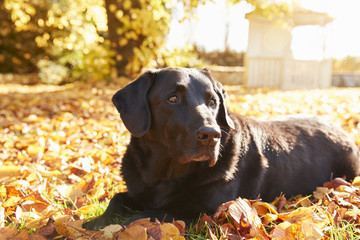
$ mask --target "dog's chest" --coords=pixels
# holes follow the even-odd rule
[[[173,180],[164,180],[159,182],[159,183],[152,187],[152,191],[153,196],[151,199],[153,207],[156,208],[162,207],[166,205],[173,200],[175,196],[178,192],[177,182]]]

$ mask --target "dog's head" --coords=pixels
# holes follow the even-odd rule
[[[119,112],[124,124],[134,137],[141,137],[162,145],[166,147],[170,156],[179,162],[184,164],[193,161],[209,161],[209,166],[215,166],[220,149],[221,136],[223,132],[230,128],[234,128],[234,123],[228,115],[225,103],[225,93],[221,84],[212,78],[208,70],[176,68],[167,68],[162,70],[151,70],[144,73],[137,79],[116,93],[113,97],[113,102]]]

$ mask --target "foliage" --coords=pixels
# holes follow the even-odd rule
[[[209,52],[207,52],[199,47],[195,47],[194,50],[197,55],[198,55],[200,60],[204,61],[205,64],[210,65],[231,66],[244,66],[244,61],[245,53],[243,52],[237,52],[230,50],[232,49],[227,48],[223,51],[218,51],[220,50]]]
[[[195,51],[193,46],[187,46],[183,48],[176,48],[172,50],[171,51],[165,48],[162,52],[160,57],[158,59],[157,63],[157,67],[175,67],[179,66],[186,67],[204,67],[206,66],[204,61],[201,60],[197,52]]]
[[[85,0],[30,1],[26,0],[6,0],[0,6],[0,72],[6,72],[27,73],[37,71],[47,72],[46,65],[44,70],[39,69],[39,61],[50,61],[68,68],[69,74],[64,80],[69,81],[80,80],[92,78],[100,79],[102,78],[109,79],[111,74],[111,67],[115,64],[118,75],[136,76],[144,67],[160,67],[172,65],[183,66],[196,66],[201,64],[196,58],[196,54],[192,53],[187,47],[183,50],[175,49],[172,53],[165,48],[166,35],[169,31],[169,25],[175,2],[171,0]],[[256,7],[255,11],[269,18],[275,16],[282,16],[291,13],[291,6],[282,1],[269,1],[247,0]],[[196,7],[200,4],[205,4],[212,0],[180,0],[176,2],[182,4],[185,11],[184,18],[194,17]],[[228,0],[233,3],[239,2],[241,0]],[[226,51],[223,56],[228,56],[230,52]],[[55,82],[50,79],[43,82]]]
[[[38,62],[38,66],[40,70],[39,73],[39,77],[43,83],[54,84],[59,84],[65,80],[69,75],[68,70],[67,68],[52,61],[42,59]]]
[[[346,58],[340,59],[333,59],[333,71],[338,72],[351,72],[360,71],[360,57],[347,56]]]
[[[293,12],[295,4],[295,0],[290,1],[284,0],[272,0],[268,1],[250,0],[245,0],[249,3],[254,6],[254,13],[263,16],[268,19],[280,19],[291,16]],[[242,0],[227,0],[230,2],[234,4],[239,2]]]
[[[42,34],[37,25],[37,22],[41,19],[45,18],[48,6],[47,1],[38,1],[32,4],[28,2],[20,1],[4,0],[0,5],[0,72],[8,72],[27,73],[35,71],[37,62],[45,53],[45,49],[38,47],[34,39]]]
[[[6,21],[2,22],[2,26],[0,46],[0,62],[5,63],[0,70],[3,72],[33,72],[45,64],[37,62],[51,61],[64,67],[68,68],[70,78],[74,80],[81,79],[86,79],[91,77],[100,78],[108,78],[110,75],[110,69],[112,62],[112,53],[109,49],[109,45],[103,36],[107,30],[105,11],[102,0],[74,1],[65,0],[59,1],[39,1],[31,2],[24,0],[6,0],[1,7],[1,11]],[[15,50],[12,46],[15,40]]]
[[[183,226],[181,222],[173,222],[161,227],[163,223],[140,222],[120,231],[119,227],[102,232],[87,231],[81,228],[81,222],[91,216],[99,215],[114,194],[126,190],[119,171],[122,157],[130,136],[121,121],[115,108],[111,103],[111,97],[128,79],[111,82],[74,83],[60,86],[22,86],[14,87],[0,86],[0,236],[16,236],[20,239],[29,239],[29,230],[34,238],[40,236],[52,239],[61,236],[71,238],[79,237],[97,239],[111,239],[114,231],[118,231],[149,236],[154,233],[162,234],[179,232],[188,239],[217,239],[221,237],[232,239],[247,239],[254,236],[254,232],[264,237],[272,236],[274,240],[280,234],[287,234],[288,239],[295,239],[296,234],[305,234],[303,228],[307,232],[320,234],[325,240],[333,236],[352,234],[358,236],[360,217],[358,210],[360,199],[360,183],[358,178],[351,185],[343,180],[338,180],[319,189],[310,197],[298,196],[292,199],[279,198],[271,203],[244,199],[231,202],[220,208],[214,216],[203,217],[183,234]],[[246,90],[240,87],[225,87],[229,95],[228,105],[231,110],[258,119],[269,119],[291,114],[304,113],[317,115],[343,126],[360,147],[360,92],[359,88],[341,89],[288,91],[284,92],[264,89]],[[154,227],[154,232],[145,231],[146,226]],[[236,209],[242,209],[243,217]],[[261,222],[260,228],[255,224]]]

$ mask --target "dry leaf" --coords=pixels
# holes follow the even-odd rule
[[[0,178],[7,177],[20,176],[21,172],[21,168],[17,166],[0,166]]]
[[[179,229],[174,225],[170,223],[162,223],[160,227],[161,231],[162,231],[163,235],[160,240],[185,240],[184,236],[181,236],[180,233]]]
[[[133,239],[142,240],[147,240],[147,235],[146,230],[143,226],[137,225],[132,225],[122,230],[116,234],[114,239],[119,240],[135,240]]]
[[[124,228],[120,225],[116,224],[112,224],[108,226],[102,229],[102,230],[104,233],[103,235],[107,238],[112,239],[114,233],[119,231],[123,229]]]

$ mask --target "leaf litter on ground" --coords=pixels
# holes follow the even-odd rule
[[[100,231],[87,231],[80,226],[85,219],[100,215],[113,195],[126,190],[119,168],[130,137],[111,101],[112,95],[127,82],[126,78],[111,82],[76,83],[64,86],[42,86],[0,85],[0,239],[60,239],[212,239],[333,239],[335,235],[347,239],[350,235],[359,236],[360,196],[359,198],[360,178],[356,178],[352,183],[342,179],[336,179],[318,187],[311,196],[296,196],[290,199],[280,196],[270,203],[263,202],[259,199],[238,199],[221,205],[213,216],[204,215],[191,226],[185,226],[183,221],[164,222],[141,219],[127,226],[111,225]],[[291,114],[309,114],[316,115],[341,126],[346,130],[358,145],[360,145],[360,88],[334,88],[323,90],[304,90],[284,91],[265,89],[246,89],[236,86],[227,86],[229,107],[232,111],[258,119],[272,119]]]

